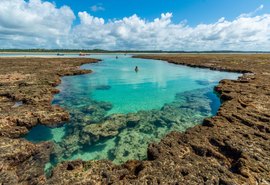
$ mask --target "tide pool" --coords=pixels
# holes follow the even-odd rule
[[[116,59],[114,55],[103,56],[93,55],[91,57],[102,59],[104,61],[96,64],[88,64],[81,67],[84,69],[90,69],[94,71],[92,74],[77,76],[62,77],[62,83],[59,87],[62,93],[56,96],[55,101],[61,100],[63,96],[73,96],[77,98],[84,97],[98,101],[104,101],[112,104],[112,109],[107,113],[124,113],[135,112],[142,110],[160,109],[164,104],[173,101],[177,92],[178,93],[208,87],[212,87],[222,79],[226,78],[227,79],[236,78],[237,74],[215,71],[197,68],[192,68],[178,65],[170,64],[166,62],[142,59],[138,59],[122,56]],[[136,73],[134,69],[137,65],[140,70]]]
[[[146,158],[148,144],[152,142],[157,142],[168,133],[172,131],[184,131],[188,128],[202,123],[202,119],[214,115],[217,111],[220,105],[219,99],[213,91],[214,86],[222,79],[236,79],[240,74],[234,73],[222,72],[171,64],[163,61],[133,58],[127,55],[105,55],[92,55],[89,57],[102,59],[102,62],[84,65],[80,68],[93,70],[93,73],[89,74],[74,76],[67,76],[62,78],[62,82],[58,87],[61,92],[54,97],[53,104],[57,104],[63,107],[70,112],[71,120],[61,127],[57,128],[50,128],[43,126],[37,126],[30,131],[26,138],[32,142],[51,141],[55,142],[55,150],[52,156],[51,163],[53,165],[61,161],[74,159],[93,160],[107,159],[119,164],[131,159],[138,159],[142,160]],[[133,69],[138,66],[138,73]]]

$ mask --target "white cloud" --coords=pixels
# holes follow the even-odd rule
[[[73,11],[69,7],[65,6],[60,8],[56,8],[54,4],[47,2],[43,2],[39,0],[31,0],[27,2],[23,0],[0,0],[0,39],[2,47],[45,47],[48,45],[51,47],[57,47],[61,46],[60,40],[65,36],[69,35],[72,24],[75,18]]]
[[[104,19],[91,16],[91,15],[84,11],[85,12],[79,12],[78,15],[80,19],[82,25],[92,25],[92,24],[96,25],[97,23],[97,25],[101,24],[100,25],[104,24]]]
[[[270,50],[270,14],[259,15],[255,15],[263,6],[248,14],[243,14],[231,21],[227,20],[223,17],[211,24],[200,24],[194,27],[188,26],[185,22],[177,23],[172,22],[172,13],[165,13],[150,22],[135,15],[118,20],[112,20],[106,21],[102,18],[95,17],[86,12],[79,12],[78,17],[81,23],[73,27],[74,15],[71,9],[66,6],[59,8],[50,3],[37,0],[30,0],[28,3],[23,0],[1,0],[0,5],[0,40],[3,47],[36,47],[40,46],[50,48],[80,48],[91,49],[95,48],[106,49],[122,49],[127,50],[131,49],[152,50],[250,50]]]
[[[100,11],[104,11],[105,9],[102,4],[97,4],[95,5],[94,5],[90,7],[91,11],[95,12]]]
[[[162,14],[161,17],[149,22],[135,15],[118,20],[112,21],[105,23],[97,18],[95,18],[84,12],[85,17],[90,17],[88,21],[92,24],[83,24],[84,20],[80,15],[82,24],[79,25],[74,28],[73,37],[75,36],[76,46],[79,46],[83,48],[94,48],[117,49],[139,49],[186,50],[270,50],[270,43],[269,45],[270,36],[269,32],[270,28],[270,15],[268,14],[251,17],[239,17],[232,21],[227,21],[224,17],[219,19],[216,23],[210,24],[200,24],[193,28],[183,23],[175,24],[171,22],[172,14],[170,13]]]

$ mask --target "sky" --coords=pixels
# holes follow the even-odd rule
[[[199,51],[204,50],[240,50],[247,51],[251,50],[262,51],[270,51],[270,0],[234,0],[0,0],[0,38],[1,48],[43,48],[52,49],[57,48],[78,49],[141,50],[183,50],[188,51],[195,50]]]

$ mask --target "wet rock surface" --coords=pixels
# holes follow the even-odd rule
[[[58,106],[52,106],[51,101],[54,94],[59,92],[55,87],[61,82],[60,77],[65,75],[84,74],[92,71],[80,70],[79,66],[86,63],[97,62],[95,59],[83,59],[49,58],[25,58],[0,58],[0,144],[0,184],[37,184],[41,182],[45,182],[44,170],[45,162],[46,164],[53,149],[52,143],[45,142],[40,144],[33,144],[23,139],[18,139],[27,133],[33,127],[38,124],[53,126],[69,119],[69,113]]]
[[[264,55],[146,55],[138,57],[165,60],[177,64],[181,64],[196,67],[205,67],[217,70],[224,70],[248,73],[237,80],[222,80],[215,89],[219,93],[223,103],[216,116],[204,120],[202,125],[198,125],[182,133],[178,132],[172,132],[163,138],[160,142],[150,144],[147,151],[147,159],[142,161],[131,160],[121,165],[116,165],[109,161],[83,161],[79,160],[62,162],[55,167],[49,177],[45,178],[41,164],[49,160],[47,156],[51,149],[50,144],[46,142],[38,144],[33,144],[21,139],[16,139],[22,134],[26,133],[36,122],[25,116],[24,104],[16,108],[18,117],[24,116],[28,119],[20,124],[13,124],[13,118],[2,116],[9,112],[14,104],[9,98],[18,96],[10,96],[5,93],[1,93],[1,109],[1,128],[0,171],[2,183],[11,184],[131,184],[269,184],[270,162],[270,138],[269,134],[270,126],[270,86],[269,82],[270,76],[270,55]],[[128,124],[132,127],[139,125],[137,117],[129,115],[131,117],[121,116],[116,119],[124,119],[114,129],[110,128],[109,122],[117,118],[109,118],[104,126],[92,128],[84,127],[83,131],[98,136],[106,137],[118,131],[124,124]],[[19,96],[16,101],[31,102],[28,109],[33,110],[34,115],[39,115],[34,108],[36,97],[29,101],[24,101],[23,97],[31,97],[35,93],[48,103],[43,105],[41,111],[47,112],[46,105],[50,107],[51,96],[53,91],[34,91],[28,94]],[[63,121],[55,112],[45,118],[51,124]],[[89,142],[88,138],[78,140],[78,137],[71,137],[67,146],[72,145],[76,142]],[[161,121],[157,121],[157,125],[161,125],[171,121],[169,114]],[[95,107],[87,107],[85,111],[95,113]],[[170,105],[165,105],[162,110],[170,113]],[[138,139],[137,135],[128,137],[122,140],[128,140]],[[0,85],[0,92],[8,90],[7,86]],[[6,71],[11,73],[10,67],[6,66]],[[56,108],[59,112],[63,112],[61,108]],[[92,123],[92,119],[83,118],[89,121]],[[41,124],[47,124],[44,120]],[[1,84],[6,83],[3,79]],[[199,108],[195,103],[194,107]],[[121,150],[117,152],[127,152]],[[43,70],[49,67],[44,67]]]

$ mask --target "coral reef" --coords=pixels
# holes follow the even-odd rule
[[[269,184],[270,160],[270,138],[269,133],[270,113],[270,86],[269,82],[270,76],[270,55],[142,55],[138,57],[165,60],[177,64],[246,73],[237,80],[222,80],[216,88],[223,103],[215,116],[205,119],[202,125],[198,125],[188,129],[184,132],[172,132],[167,135],[159,142],[150,144],[147,150],[147,156],[145,160],[132,160],[118,166],[107,160],[97,161],[84,161],[78,160],[62,162],[55,167],[49,177],[45,178],[43,169],[52,148],[50,143],[46,142],[38,144],[32,144],[23,139],[17,139],[23,134],[27,133],[29,129],[38,123],[47,124],[56,124],[67,119],[68,115],[62,108],[51,106],[52,95],[58,91],[52,87],[60,82],[59,75],[74,74],[80,74],[75,66],[92,60],[79,61],[79,59],[62,59],[70,62],[61,62],[57,59],[0,59],[1,64],[0,89],[0,112],[1,116],[0,127],[0,179],[2,184],[148,184]],[[130,122],[124,121],[116,125],[120,129],[108,130],[107,134],[117,134],[123,140],[119,143],[126,141],[130,143],[141,139],[135,133],[130,138],[126,137],[126,130],[121,130],[122,126],[128,130],[128,126],[140,128],[140,121],[131,114],[126,116],[120,115],[116,118],[107,118],[107,123],[112,119],[127,120],[128,116],[132,117]],[[110,128],[108,124],[100,128],[97,126],[94,130],[90,129],[91,134],[96,135],[96,140],[105,136],[103,132]],[[171,112],[170,105],[165,105],[162,110],[169,112],[165,119],[157,121],[156,125],[166,124],[166,118],[174,122],[174,116],[170,117]],[[83,142],[97,142],[88,138],[80,139],[75,135],[74,139],[71,133],[69,141],[66,145]],[[85,121],[94,124],[99,123],[99,119],[95,119],[82,117]],[[121,150],[113,152],[132,155],[132,151]],[[13,108],[15,101],[22,101],[23,105]],[[92,107],[88,108],[84,111],[101,112]],[[200,106],[201,111],[208,113],[209,109]],[[143,132],[151,131],[151,127],[144,127]],[[90,132],[85,124],[82,132]],[[36,77],[29,77],[17,74],[31,74]],[[31,79],[36,79],[35,83],[31,83]],[[18,86],[22,80],[24,85]],[[81,119],[79,113],[76,119]],[[70,114],[78,114],[71,111]],[[102,112],[95,115],[102,115]],[[20,69],[15,68],[20,65]]]
[[[45,181],[44,170],[45,163],[49,162],[49,156],[53,148],[52,143],[33,144],[23,139],[17,139],[25,134],[33,127],[38,124],[53,126],[69,119],[69,114],[64,109],[57,106],[52,106],[51,102],[54,94],[60,92],[54,87],[60,83],[60,77],[66,75],[83,74],[91,72],[87,70],[79,70],[79,66],[86,63],[96,62],[99,60],[90,59],[44,58],[0,58],[0,143],[0,184],[31,184],[36,184]]]
[[[172,63],[188,65],[195,67],[206,67],[217,70],[224,70],[247,73],[237,80],[222,80],[216,88],[219,93],[223,103],[216,116],[205,119],[202,125],[198,125],[189,129],[185,133],[173,132],[164,137],[160,142],[149,145],[147,153],[147,160],[141,161],[129,161],[121,165],[115,165],[108,161],[75,161],[65,162],[59,165],[54,169],[50,178],[46,183],[57,184],[72,184],[77,183],[88,184],[161,184],[269,184],[270,160],[269,119],[270,101],[269,97],[270,85],[267,79],[270,77],[270,55],[149,55],[143,55],[138,57],[166,60]]]
[[[177,94],[174,101],[163,106],[160,110],[140,111],[136,113],[122,114],[114,114],[106,116],[106,112],[112,107],[109,103],[92,101],[88,99],[87,104],[79,107],[74,107],[72,103],[79,103],[80,98],[76,99],[67,96],[61,97],[66,99],[64,106],[71,114],[70,122],[65,125],[65,135],[60,141],[56,142],[56,148],[55,152],[54,163],[72,158],[75,153],[94,153],[98,146],[103,146],[102,152],[105,153],[102,157],[98,153],[94,159],[109,159],[118,164],[134,159],[141,160],[146,159],[147,147],[151,142],[158,141],[167,134],[172,131],[183,131],[190,127],[201,123],[205,117],[211,116],[211,99],[207,98],[207,93],[213,88],[207,88],[194,91],[189,91]],[[85,103],[84,98],[81,98],[81,104]],[[111,148],[106,145],[112,145],[112,142],[115,147]],[[101,148],[97,149],[101,152]]]

